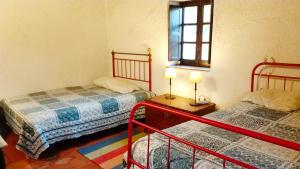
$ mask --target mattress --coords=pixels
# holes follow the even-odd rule
[[[284,169],[293,169],[300,168],[300,152],[262,141],[257,140],[252,138],[201,123],[194,121],[189,121],[164,130],[167,132],[189,141],[193,143],[233,158],[250,164],[258,168],[275,169],[279,168]],[[205,116],[207,118],[247,129],[260,132],[272,136],[295,142],[300,143],[300,111],[294,112],[285,112],[272,110],[258,105],[247,102],[241,102],[228,109],[214,112]],[[167,167],[168,138],[162,136],[158,132],[150,135],[150,146],[149,167],[158,169]],[[170,168],[179,169],[192,168],[192,155],[193,151],[190,147],[171,139]],[[195,160],[195,168],[215,169],[222,168],[222,161],[216,157],[200,151],[196,151]],[[132,147],[133,159],[145,166],[147,159],[147,137],[143,137],[134,143]],[[226,162],[226,168],[242,168],[229,162]]]
[[[9,126],[19,135],[19,139],[16,148],[22,151],[30,157],[35,159],[53,143],[64,140],[74,138],[93,133],[120,125],[128,122],[129,113],[131,109],[136,103],[144,100],[150,97],[150,93],[142,90],[126,94],[123,94],[92,85],[90,86],[78,86],[39,92],[15,97],[2,100],[0,105],[3,109],[5,113],[5,117]],[[138,115],[137,113],[136,118],[144,118],[144,110],[140,109]]]

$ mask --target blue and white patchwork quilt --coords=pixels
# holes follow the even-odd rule
[[[252,165],[258,168],[271,169],[300,169],[300,152],[255,139],[194,121],[189,121],[167,129],[165,131],[180,138],[182,138],[196,144],[225,155]],[[268,109],[262,106],[246,102],[240,102],[229,109],[217,111],[205,116],[206,118],[237,126],[287,140],[294,142],[300,143],[300,110],[293,112],[285,112]],[[153,133],[150,138],[150,159],[149,168],[156,169],[160,169],[167,168],[168,146],[168,138],[157,133]],[[181,143],[171,140],[170,163],[170,168],[175,169],[185,169],[192,168],[192,159],[193,150],[189,147]],[[200,151],[196,151],[195,162],[195,168],[208,169],[222,169],[223,161],[216,157]],[[133,159],[145,166],[147,159],[147,137],[143,137],[134,143],[132,150],[133,152]],[[226,161],[226,168],[241,168],[241,167]]]
[[[19,134],[19,140],[16,146],[16,148],[22,151],[32,158],[37,159],[41,153],[47,149],[49,145],[59,141],[78,137],[114,127],[128,122],[129,112],[136,103],[144,100],[150,97],[150,93],[142,90],[126,94],[123,94],[92,85],[93,86],[78,86],[34,93],[2,100],[0,105],[4,110],[6,119],[9,126],[13,129],[15,133]],[[144,118],[144,109],[140,109],[135,118]]]

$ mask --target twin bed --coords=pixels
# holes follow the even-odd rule
[[[274,63],[263,62],[254,67],[252,74],[251,88],[253,100],[246,99],[234,105],[230,108],[214,112],[201,118],[171,109],[146,102],[137,104],[131,112],[129,123],[129,139],[128,152],[124,155],[124,159],[127,163],[127,168],[153,168],[157,169],[170,168],[178,169],[189,168],[217,169],[220,168],[236,168],[295,169],[300,168],[300,100],[296,85],[300,81],[299,72],[294,76],[280,75],[272,73],[274,68],[295,69],[300,69],[300,64]],[[140,106],[147,106],[156,109],[188,118],[192,120],[164,130],[159,130],[147,125],[133,119],[135,112]],[[270,104],[264,105],[259,104],[255,100],[261,101],[257,95],[265,92],[271,98],[270,102],[279,101],[287,105],[291,103],[297,104],[298,108],[291,109],[294,111],[284,110],[276,110],[272,108],[279,105]],[[133,124],[141,126],[148,131],[148,135],[140,139],[133,144],[132,141],[132,130]],[[263,86],[268,89],[279,85],[285,90],[294,90],[291,92],[280,91],[274,98],[274,90],[269,90],[254,92],[254,89],[260,90]],[[283,109],[280,105],[278,109]],[[155,133],[149,134],[154,131]]]
[[[188,122],[169,128],[164,131],[179,138],[234,159],[244,162],[258,168],[262,168],[275,169],[279,168],[284,169],[295,169],[300,167],[300,155],[299,151],[286,148],[262,141],[220,128],[194,121],[188,121]],[[255,131],[294,142],[300,143],[300,111],[292,112],[275,111],[249,102],[240,102],[229,109],[218,111],[202,117],[204,118]],[[150,136],[149,157],[148,167],[157,169],[160,168],[169,168],[179,169],[192,168],[201,168],[205,169],[216,168],[223,168],[223,161],[223,160],[209,153],[195,149],[195,155],[193,158],[193,148],[175,139],[171,139],[170,154],[168,159],[168,151],[169,137],[156,133]],[[147,166],[147,155],[148,137],[144,137],[133,144],[132,149],[132,159],[144,166]],[[224,166],[224,168],[243,168],[226,160]]]
[[[113,70],[113,76],[116,77],[145,82],[149,85],[149,91],[143,90],[138,90],[127,93],[116,92],[107,88],[94,85],[84,86],[76,86],[46,91],[42,91],[5,99],[1,101],[0,106],[4,111],[7,123],[15,133],[19,135],[19,139],[16,148],[22,151],[31,158],[36,159],[51,145],[57,142],[68,139],[76,138],[85,135],[112,128],[128,122],[129,112],[136,103],[143,101],[151,96],[151,55],[150,51],[146,54],[126,53],[112,52]],[[135,118],[137,119],[144,118],[144,109],[140,109]],[[137,59],[131,59],[136,56],[140,57]],[[123,57],[128,57],[124,61]],[[145,72],[147,67],[148,73]],[[124,69],[126,65],[127,69]]]

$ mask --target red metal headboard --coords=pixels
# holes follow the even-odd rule
[[[300,82],[300,75],[294,76],[282,75],[269,73],[265,73],[263,72],[265,68],[269,69],[271,68],[275,68],[294,69],[298,69],[300,72],[300,64],[286,63],[278,63],[272,62],[274,63],[267,62],[263,62],[258,64],[253,68],[252,72],[251,81],[251,92],[255,91],[254,90],[254,89],[258,90],[260,80],[262,80],[259,78],[263,78],[266,79],[266,85],[269,90],[270,86],[270,81],[273,80],[279,80],[283,81],[283,89],[286,90],[286,87],[287,81],[296,82]],[[258,73],[258,68],[260,68],[259,71]],[[256,85],[256,89],[255,87]]]
[[[148,83],[148,87],[149,91],[152,91],[152,67],[151,50],[152,49],[148,48],[148,53],[144,54],[138,53],[130,53],[118,52],[112,51],[112,59],[113,77],[123,78],[126,79],[139,81]],[[128,58],[124,58],[116,57],[116,55],[120,55],[135,56],[143,56],[143,58],[134,59]],[[148,78],[146,74],[146,72],[148,69]]]

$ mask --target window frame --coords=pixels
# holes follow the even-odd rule
[[[194,1],[190,1],[180,2],[180,4],[179,4],[182,9],[182,13],[181,36],[180,48],[181,52],[179,65],[189,66],[200,67],[210,68],[211,58],[211,51],[213,23],[213,22],[214,0],[192,0]],[[184,23],[184,8],[187,7],[193,7],[191,6],[196,6],[198,7],[197,12],[197,23]],[[190,25],[197,25],[196,42],[185,42],[184,39],[184,27]],[[195,59],[196,60],[193,60],[183,59],[183,44],[196,44]],[[211,11],[210,22],[203,23],[203,13],[204,5],[211,5]],[[210,29],[209,40],[208,42],[203,42],[202,39],[203,25],[210,25]],[[202,44],[208,44],[209,46],[208,56],[208,60],[201,60],[202,50]]]

